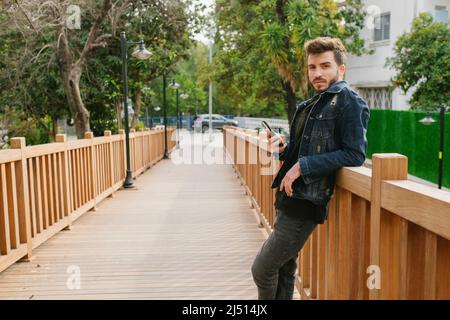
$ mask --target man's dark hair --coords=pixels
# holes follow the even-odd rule
[[[307,41],[304,46],[307,56],[314,54],[318,54],[329,51],[333,51],[336,63],[340,65],[345,63],[347,50],[342,42],[339,38],[324,37],[320,37]]]

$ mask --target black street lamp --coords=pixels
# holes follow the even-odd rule
[[[133,180],[131,171],[130,166],[131,161],[130,157],[129,136],[129,130],[128,107],[128,92],[127,69],[127,62],[128,56],[127,52],[130,45],[139,45],[138,49],[133,52],[132,56],[140,60],[144,60],[150,57],[151,53],[145,49],[144,42],[143,40],[136,42],[127,42],[126,38],[126,34],[123,30],[120,34],[121,47],[122,65],[123,83],[124,105],[125,120],[126,150],[126,178],[124,184],[124,188],[133,188]]]
[[[168,141],[167,136],[167,110],[166,91],[166,75],[164,72],[163,77],[163,105],[164,129],[164,139],[165,137],[164,152],[163,159],[167,159],[169,158],[168,154],[167,141]]]
[[[150,123],[149,125],[149,120],[148,111],[149,107],[147,103],[146,108],[146,123],[147,127],[151,128]],[[146,94],[150,93],[151,95],[151,89],[149,87],[145,86],[142,90],[143,93]]]
[[[184,92],[185,93],[180,94],[180,99],[181,97],[184,101],[185,100],[189,98],[189,95],[188,94]],[[180,129],[182,129],[182,117],[180,120]]]
[[[179,91],[180,85],[173,80],[171,81],[170,87],[171,89],[176,90],[176,112],[177,126],[176,124],[177,130],[177,148],[179,148],[179,139],[178,135],[179,129]]]
[[[153,110],[155,111],[159,111],[160,109],[161,108],[157,106],[153,108],[150,108],[150,129],[154,128],[153,127]]]
[[[438,172],[438,188],[441,189],[442,187],[443,164],[444,150],[444,134],[445,116],[445,112],[450,110],[450,107],[447,107],[443,106],[441,107],[440,108],[440,144],[438,156],[439,165]],[[426,116],[427,117],[425,117],[419,121],[425,125],[430,125],[435,122],[436,122],[431,116],[428,112]]]

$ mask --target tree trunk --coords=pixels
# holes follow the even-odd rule
[[[51,141],[56,141],[56,136],[58,133],[58,126],[57,122],[58,118],[56,116],[52,116],[52,134],[53,140]]]
[[[282,81],[282,86],[285,92],[284,97],[287,105],[286,110],[287,112],[289,125],[291,125],[296,108],[297,101],[295,93],[291,86],[290,82],[286,82]]]
[[[97,34],[102,23],[105,19],[112,5],[111,0],[103,0],[102,6],[98,16],[94,20],[92,24],[86,41],[77,61],[74,60],[74,54],[77,50],[70,47],[64,23],[60,23],[57,45],[57,51],[58,61],[69,108],[74,119],[77,137],[80,139],[84,138],[84,133],[90,131],[89,120],[89,112],[85,107],[80,94],[80,80],[83,68],[86,65],[88,56],[95,47],[104,47],[108,44],[104,40],[111,35],[104,34],[98,37]]]
[[[280,67],[278,68],[281,80],[281,84],[285,93],[284,96],[286,103],[286,110],[287,112],[289,125],[291,125],[296,108],[296,100],[295,88],[292,86],[295,85],[295,81],[292,82],[293,78],[285,77],[292,72],[286,72],[291,69],[289,69],[289,62],[288,65],[283,68],[284,72],[282,74],[280,71]],[[276,13],[280,24],[286,27],[287,23],[287,17],[285,12],[286,2],[285,0],[276,0]],[[286,52],[289,52],[290,48],[290,43],[288,38],[285,38],[284,44]]]
[[[75,124],[75,128],[78,139],[84,138],[84,133],[90,131],[89,120],[89,112],[85,107],[80,94],[80,80],[82,72],[82,63],[73,63],[73,56],[70,50],[66,33],[62,30],[57,50],[58,62],[63,83],[63,85],[69,108]]]
[[[89,118],[90,118],[88,110],[86,109],[82,100],[80,92],[80,88],[81,68],[76,66],[72,66],[67,70],[63,70],[62,73],[64,88],[70,110],[75,123],[75,128],[78,139],[84,139],[84,133],[90,131]]]
[[[133,128],[135,127],[138,121],[139,114],[140,114],[142,99],[142,92],[140,88],[136,88],[136,91],[134,97],[134,113],[132,118],[131,125],[130,127]]]

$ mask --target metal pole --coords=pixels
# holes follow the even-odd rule
[[[440,145],[438,157],[439,159],[439,163],[438,184],[438,188],[441,189],[442,187],[443,161],[444,141],[444,132],[445,114],[446,108],[441,106],[440,111]]]
[[[180,128],[179,123],[179,90],[177,87],[176,92],[176,105],[177,123],[177,148],[179,148],[179,132]]]
[[[150,129],[152,129],[153,125],[153,105],[150,110]]]
[[[164,154],[163,159],[168,159],[167,140],[167,114],[166,91],[166,76],[167,75],[163,74],[163,97],[164,117],[164,135],[165,139],[164,150]]]
[[[213,91],[212,84],[212,79],[209,84],[209,140],[211,143],[212,139],[212,89]],[[212,52],[213,44],[212,39],[210,43],[209,54],[209,64],[212,65]]]
[[[133,188],[133,181],[132,174],[130,168],[130,164],[131,162],[130,157],[129,134],[128,109],[128,93],[127,70],[127,51],[128,45],[126,40],[126,36],[125,32],[120,32],[121,46],[122,62],[123,84],[124,105],[125,121],[125,132],[126,154],[126,178],[124,184],[124,188]]]

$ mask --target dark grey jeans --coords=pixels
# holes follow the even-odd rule
[[[294,216],[288,215],[280,210],[276,210],[276,217],[273,231],[260,250],[255,259],[252,266],[252,272],[253,278],[258,289],[258,299],[265,300],[281,299],[284,300],[291,300],[293,296],[295,281],[295,274],[297,267],[297,262],[298,254],[308,238],[318,224],[313,221],[300,219]]]

